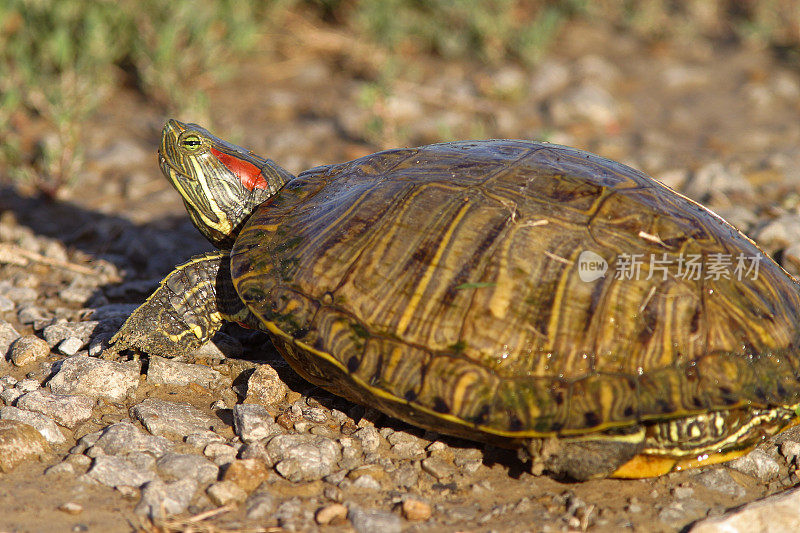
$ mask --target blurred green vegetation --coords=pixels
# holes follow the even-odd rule
[[[379,2],[357,2],[348,21],[354,28],[391,50],[407,53],[412,52],[435,53],[446,58],[476,58],[483,62],[496,63],[512,58],[530,64],[537,62],[555,36],[561,25],[568,17],[586,12],[589,2],[584,0],[534,1],[504,0],[386,0]]]
[[[532,66],[544,56],[567,21],[578,19],[597,21],[647,40],[706,38],[771,47],[797,62],[800,48],[800,3],[793,0],[527,0],[281,0],[207,0],[199,3],[168,0],[4,0],[0,5],[0,164],[13,180],[26,180],[45,193],[53,194],[78,174],[82,159],[81,129],[101,101],[122,83],[133,84],[144,96],[172,112],[191,110],[194,116],[203,116],[206,105],[205,91],[226,77],[255,47],[293,32],[287,12],[335,26],[363,41],[382,46],[390,57],[387,68],[395,69],[414,54],[433,54],[452,60],[472,60],[490,64],[513,61]],[[33,142],[22,133],[32,121],[45,126]]]
[[[230,72],[238,57],[254,47],[261,36],[264,20],[277,20],[276,12],[294,1],[218,0],[197,3],[167,0],[5,0],[0,5],[0,115],[0,167],[6,167],[12,180],[30,182],[45,194],[54,194],[76,176],[82,162],[81,129],[101,101],[117,86],[130,81],[147,97],[168,108],[204,114],[204,91]],[[45,123],[46,132],[32,146],[21,130],[32,120]]]

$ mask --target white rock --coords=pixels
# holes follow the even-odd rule
[[[557,125],[562,126],[575,122],[586,121],[599,126],[606,126],[617,121],[619,113],[617,103],[609,92],[597,84],[591,83],[585,83],[570,90],[562,96],[554,100],[551,107],[553,118]]]
[[[185,436],[211,429],[219,421],[196,408],[188,404],[171,402],[153,398],[147,398],[139,404],[133,407],[131,411],[132,415],[141,421],[147,430],[154,435],[170,436],[181,438]]]
[[[194,383],[207,387],[211,387],[218,383],[222,378],[222,373],[203,365],[182,363],[156,356],[151,355],[147,375],[147,379],[149,383],[158,384],[184,386]]]
[[[205,458],[195,454],[189,454],[169,453],[161,457],[157,462],[157,468],[164,476],[176,479],[182,479],[191,478],[202,484],[208,483],[216,480],[219,473],[219,467]]]
[[[334,471],[338,462],[341,458],[341,450],[336,442],[325,437],[309,435],[279,435],[271,439],[267,447],[268,453],[278,461],[275,467],[280,474],[291,481],[308,481],[320,479]]]
[[[771,456],[762,450],[757,449],[728,463],[729,467],[762,481],[767,482],[778,475],[780,471],[780,464]]]
[[[0,320],[0,364],[6,359],[10,346],[22,336],[7,322]]]
[[[92,466],[86,475],[90,478],[104,485],[112,487],[125,486],[138,487],[157,478],[153,471],[144,469],[120,456],[100,456],[94,458]]]
[[[282,429],[275,421],[274,417],[268,412],[264,406],[257,404],[236,404],[233,409],[233,416],[235,432],[245,442],[254,442],[265,438],[274,434],[283,433]]]
[[[570,75],[568,67],[562,62],[551,60],[546,60],[539,64],[536,68],[531,79],[529,91],[534,98],[539,99],[543,99],[564,89],[570,81]]]
[[[48,383],[52,392],[59,394],[79,394],[95,398],[101,397],[116,401],[121,401],[138,388],[139,382],[140,368],[138,362],[129,362],[123,363],[84,356],[72,356],[54,365],[58,370]]]
[[[755,234],[755,238],[761,247],[769,253],[773,253],[778,250],[784,249],[800,241],[800,216],[795,214],[785,214],[769,222],[758,230]]]
[[[68,337],[61,342],[58,346],[58,351],[62,354],[68,356],[72,356],[79,352],[84,345],[84,342],[79,339],[75,337]]]
[[[0,407],[0,420],[13,420],[27,424],[34,427],[50,444],[61,444],[65,442],[66,438],[53,420],[45,415],[21,409],[11,406]]]
[[[792,489],[792,490],[748,504],[734,511],[717,518],[703,520],[695,525],[691,530],[692,533],[750,533],[754,532],[785,533],[792,533],[800,531],[800,489]]]
[[[271,365],[263,364],[256,367],[248,379],[247,386],[247,393],[246,398],[248,403],[259,403],[265,405],[272,405],[283,400],[288,390],[287,386],[280,378],[276,370]]]
[[[147,453],[159,458],[171,448],[172,444],[164,437],[149,435],[128,421],[124,421],[109,426],[100,432],[88,435],[81,439],[80,444],[100,448],[108,455],[122,455],[134,453]]]
[[[38,380],[28,378],[22,380],[17,383],[15,387],[22,393],[26,393],[40,389],[40,384]]]
[[[79,395],[66,395],[56,394],[45,389],[38,389],[27,393],[18,398],[16,403],[17,407],[49,416],[64,427],[73,428],[82,422],[91,418],[95,401],[90,398]]]
[[[216,505],[226,505],[230,503],[236,503],[243,502],[247,497],[247,493],[235,483],[231,481],[221,481],[211,485],[207,490],[207,494]]]
[[[159,479],[155,479],[146,483],[142,489],[141,500],[133,512],[153,518],[162,518],[166,515],[178,514],[184,512],[189,505],[198,487],[197,481],[192,478],[185,478],[169,483],[165,483]]]

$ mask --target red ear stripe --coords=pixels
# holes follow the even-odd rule
[[[261,173],[259,168],[249,162],[219,151],[211,147],[210,150],[233,174],[237,176],[245,188],[252,190],[256,188],[263,189],[268,189],[269,185]]]

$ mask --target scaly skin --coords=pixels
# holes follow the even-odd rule
[[[141,306],[136,309],[110,341],[110,353],[115,354],[126,349],[134,349],[150,354],[166,357],[175,357],[187,355],[211,339],[225,321],[236,321],[254,328],[258,323],[235,293],[230,277],[230,257],[227,252],[218,251],[196,256],[189,261],[176,267],[160,284],[158,288]]]

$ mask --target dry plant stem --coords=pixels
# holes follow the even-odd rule
[[[230,511],[236,508],[232,505],[226,505],[218,508],[212,509],[198,514],[191,517],[186,521],[190,522],[198,522]]]
[[[279,527],[237,529],[233,530],[218,527],[213,524],[203,523],[203,521],[231,511],[236,509],[236,506],[231,504],[213,509],[185,518],[172,518],[164,520],[157,520],[142,528],[142,531],[149,533],[163,533],[180,532],[185,533],[189,532],[194,533],[277,533],[284,530]]]
[[[38,263],[59,268],[63,268],[75,272],[88,275],[97,275],[96,271],[88,267],[71,262],[50,258],[42,255],[11,244],[3,243],[0,246],[0,263],[12,264],[21,266],[25,266],[30,262]]]

